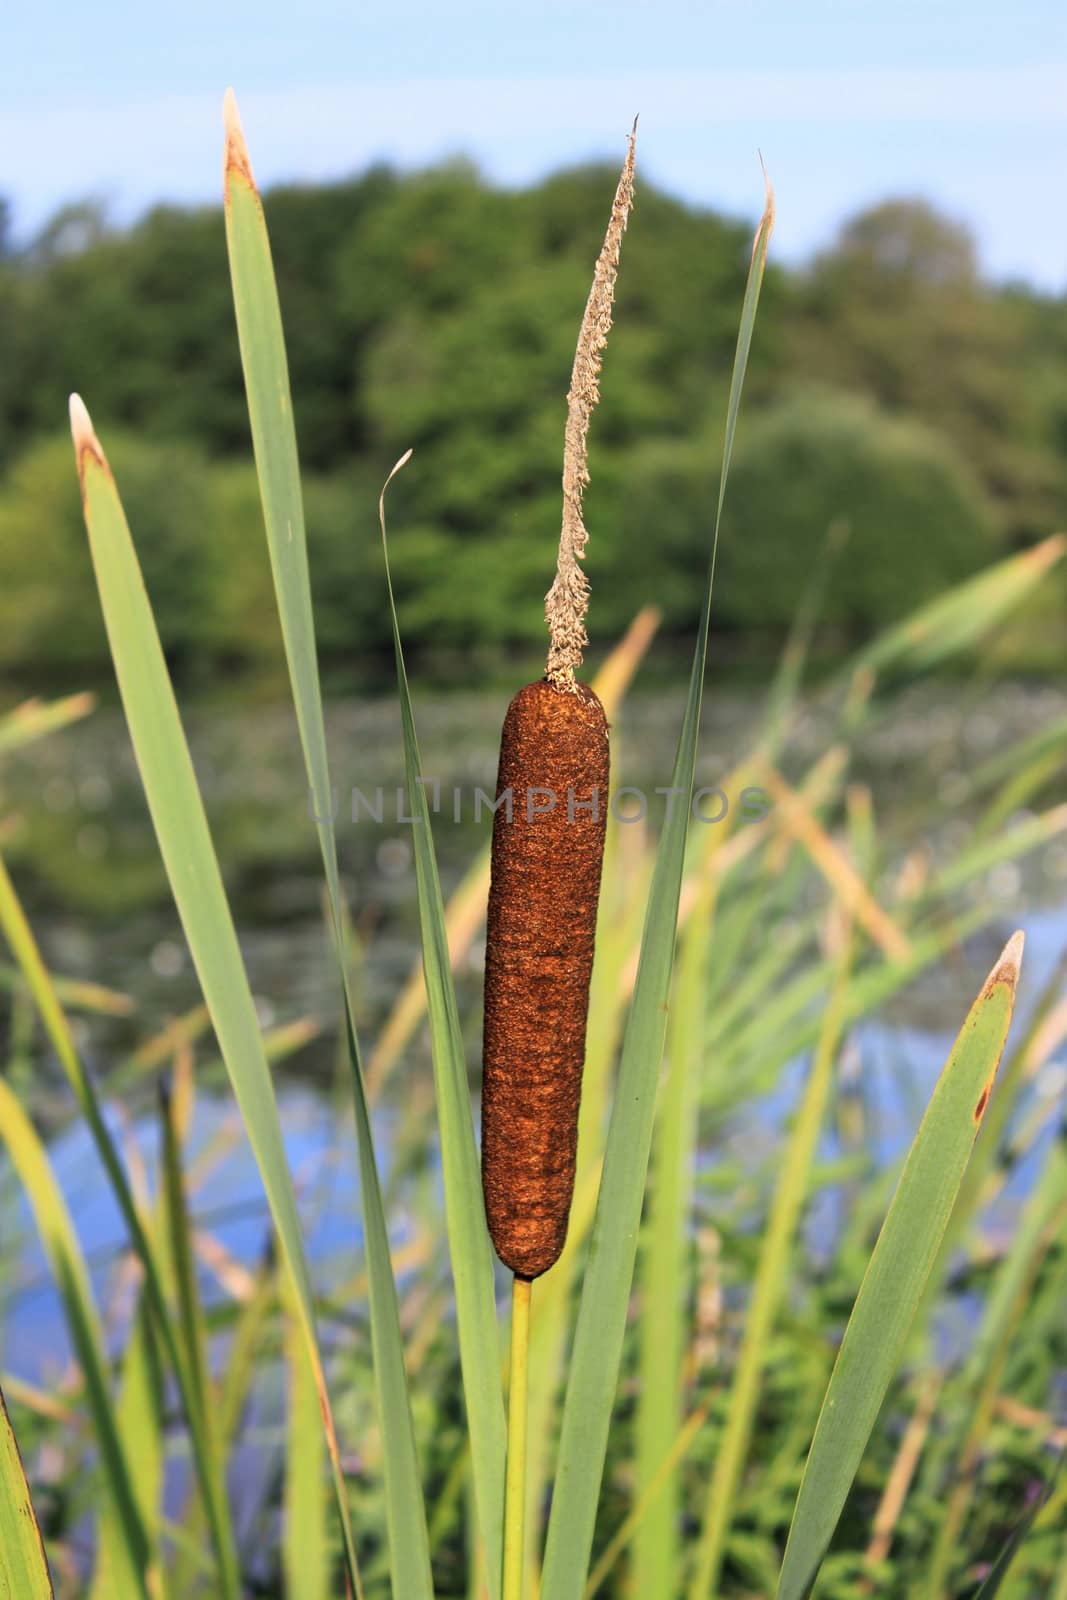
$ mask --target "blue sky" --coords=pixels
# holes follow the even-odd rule
[[[924,195],[973,227],[985,268],[996,277],[1023,277],[1054,291],[1067,289],[1067,9],[1062,0],[842,3],[819,0],[735,0],[685,4],[675,0],[486,0],[384,4],[292,3],[173,4],[10,0],[0,31],[0,192],[14,200],[17,232],[25,239],[62,201],[90,194],[106,197],[119,221],[136,215],[154,200],[211,201],[220,193],[222,90],[235,86],[259,181],[331,178],[384,158],[406,167],[465,152],[499,182],[525,183],[560,165],[594,157],[621,159],[630,121],[640,111],[640,172],[685,199],[756,217],[763,193],[756,148],[763,150],[778,195],[777,255],[798,261],[829,241],[844,216],[886,195]]]

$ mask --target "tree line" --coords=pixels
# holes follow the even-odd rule
[[[605,167],[570,169],[522,192],[495,189],[467,164],[453,163],[410,176],[381,167],[332,186],[275,188],[264,196],[285,322],[323,655],[371,673],[390,657],[375,503],[383,475],[407,446],[416,452],[391,498],[391,550],[406,642],[416,661],[462,672],[539,648],[559,526],[563,414],[575,338],[616,177]],[[862,212],[803,270],[769,267],[738,437],[716,581],[716,628],[731,647],[762,661],[776,649],[812,572],[828,560],[820,638],[830,653],[995,558],[1067,524],[1067,298],[985,281],[968,231],[919,201],[890,201]],[[94,672],[106,662],[65,427],[67,392],[82,391],[112,456],[168,651],[188,676],[276,659],[277,644],[219,208],[157,207],[130,229],[113,229],[97,205],[67,206],[21,251],[0,224],[0,671],[36,682],[56,670]],[[717,486],[723,415],[752,226],[641,186],[626,243],[591,450],[587,512],[594,643],[611,641],[646,600],[661,605],[668,634],[685,635],[695,624]],[[1014,640],[1020,666],[1056,665],[1065,589],[1054,578]]]

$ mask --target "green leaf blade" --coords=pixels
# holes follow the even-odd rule
[[[330,1600],[330,1569],[324,1446],[313,1374],[297,1319],[287,1313],[285,1321],[285,1343],[287,1370],[287,1413],[282,1552],[282,1565],[286,1581],[286,1592],[306,1600]]]
[[[678,1594],[680,1480],[677,1471],[662,1472],[681,1427],[688,1268],[688,1222],[696,1155],[698,1086],[705,1034],[706,971],[713,922],[708,890],[704,892],[682,940],[666,1038],[667,1069],[655,1138],[648,1227],[639,1270],[642,1309],[638,1401],[635,1425],[635,1487],[639,1495],[650,1495],[647,1511],[636,1527],[632,1557],[632,1584],[638,1594]]]
[[[157,1560],[133,1482],[133,1474],[117,1424],[110,1389],[103,1331],[87,1268],[68,1209],[43,1144],[22,1105],[6,1081],[0,1077],[0,1135],[31,1206],[40,1239],[64,1306],[71,1342],[84,1375],[88,1403],[99,1448],[111,1525],[118,1535],[111,1547],[116,1568],[121,1568],[121,1593],[150,1598]]]
[[[194,1382],[163,1287],[163,1273],[156,1249],[138,1209],[130,1184],[104,1117],[97,1091],[76,1049],[70,1027],[60,1002],[57,986],[45,964],[5,864],[0,855],[0,925],[28,985],[39,1014],[82,1111],[145,1276],[145,1289],[179,1387],[188,1420],[193,1463],[208,1515],[223,1596],[236,1600],[240,1585],[236,1544],[224,1488],[224,1473],[210,1446]]]
[[[349,1564],[357,1588],[354,1540],[313,1310],[311,1282],[273,1085],[250,989],[195,774],[147,593],[116,485],[83,403],[72,395],[71,416],[89,542],[111,651],[127,722],[157,840],[194,965],[258,1167],[295,1297],[319,1392]]]
[[[372,1347],[379,1412],[386,1445],[384,1460],[389,1553],[395,1590],[415,1600],[432,1595],[429,1543],[384,1208],[345,956],[344,913],[338,871],[324,722],[315,643],[301,483],[283,329],[267,228],[234,98],[230,91],[225,102],[226,136],[225,195],[227,242],[245,385],[270,558],[296,714],[328,890],[353,1089],[361,1198],[368,1267]],[[340,1468],[332,1456],[336,1484]]]
[[[835,982],[824,1015],[820,1039],[781,1161],[779,1177],[765,1228],[723,1427],[719,1436],[689,1594],[690,1600],[703,1600],[717,1591],[739,1487],[751,1443],[767,1351],[788,1276],[789,1256],[811,1175],[842,1030],[845,997],[851,966],[851,938],[845,938]]]
[[[901,1355],[951,1212],[984,1111],[1011,1022],[1024,935],[1014,934],[971,1009],[945,1065],[909,1154],[858,1294],[827,1389],[798,1496],[777,1590],[777,1600],[804,1600],[817,1573]]]
[[[493,1254],[485,1217],[484,1200],[442,896],[432,838],[430,819],[388,560],[383,491],[381,522],[402,720],[409,814],[417,819],[412,825],[425,985],[432,1046],[449,1248],[454,1281],[464,1394],[471,1436],[471,1460],[477,1509],[485,1543],[487,1575],[492,1596],[500,1593],[506,1434],[495,1301]]]
[[[52,1600],[53,1592],[39,1526],[33,1508],[20,1455],[3,1396],[0,1391],[0,1595],[9,1595],[24,1600]]]

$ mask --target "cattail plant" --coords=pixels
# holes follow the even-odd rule
[[[504,1600],[513,1600],[521,1591],[527,1356],[531,1280],[550,1269],[563,1251],[574,1184],[582,1068],[608,802],[609,744],[606,714],[594,690],[574,676],[582,662],[589,587],[582,565],[588,536],[583,517],[589,421],[599,397],[598,377],[608,333],[621,246],[633,197],[635,122],[578,338],[567,402],[563,474],[563,515],[555,580],[545,599],[550,642],[545,675],[520,689],[509,705],[502,732],[493,832],[487,926],[482,1109],[482,1176],[488,1226],[498,1256],[514,1274],[504,1556]]]
[[[841,1235],[833,1273],[808,1257],[802,1217],[830,1181],[817,1156],[845,1034],[937,960],[970,961],[969,940],[994,909],[969,903],[976,878],[1063,835],[1067,808],[1058,804],[993,838],[998,822],[1046,786],[1067,730],[1043,727],[976,771],[970,799],[989,803],[971,841],[904,894],[894,870],[891,917],[880,909],[880,848],[869,795],[842,784],[877,682],[930,669],[992,635],[1065,553],[1061,536],[1010,556],[867,642],[838,680],[835,745],[794,788],[776,769],[797,698],[813,612],[803,611],[766,718],[733,775],[759,770],[778,804],[766,822],[687,854],[718,528],[774,212],[769,183],[741,307],[702,608],[672,777],[672,795],[649,877],[621,863],[593,1001],[599,1059],[585,1086],[590,1125],[600,1125],[620,1011],[626,1011],[604,1141],[582,1159],[600,1172],[596,1205],[570,1221],[588,1248],[567,1368],[540,1585],[546,1600],[589,1600],[627,1557],[626,1593],[709,1600],[734,1558],[775,1600],[807,1600],[863,1461],[865,1493],[889,1466],[872,1536],[851,1516],[832,1559],[864,1587],[944,1597],[976,1579],[983,1593],[1067,1595],[1067,1567],[1049,1534],[1064,1505],[1048,1450],[1049,1331],[1062,1323],[1063,1274],[1056,1247],[1067,1204],[1067,1160],[1033,1080],[1063,1042],[1063,959],[1049,972],[991,1098],[1015,1003],[1024,935],[1010,938],[966,1017],[909,1151],[842,1335],[841,1301],[883,1199],[882,1174]],[[112,1363],[95,1288],[47,1148],[8,1073],[0,1073],[0,1154],[25,1193],[67,1322],[83,1390],[58,1397],[2,1373],[31,1445],[51,1417],[66,1472],[84,1472],[86,1432],[98,1501],[93,1575],[78,1591],[152,1600],[161,1592],[238,1599],[248,1588],[226,1490],[236,1418],[277,1341],[290,1367],[280,1563],[286,1592],[310,1600],[341,1592],[330,1568],[326,1464],[332,1478],[348,1595],[363,1596],[362,1548],[396,1600],[434,1600],[434,1562],[467,1464],[481,1537],[469,1591],[521,1600],[528,1332],[532,1280],[559,1259],[568,1227],[608,782],[607,724],[598,698],[579,680],[588,589],[583,574],[586,442],[633,183],[633,138],[579,338],[568,406],[559,569],[546,605],[552,643],[544,679],[519,690],[505,720],[493,845],[485,1020],[484,1191],[493,1244],[515,1275],[508,1433],[498,1369],[497,1303],[453,974],[457,929],[470,937],[481,861],[444,912],[392,585],[388,580],[422,945],[421,997],[432,1043],[444,1210],[467,1426],[439,1503],[429,1520],[410,1383],[452,1408],[453,1393],[406,1343],[353,999],[314,630],[292,395],[264,213],[232,94],[225,111],[226,228],[242,362],[282,633],[323,863],[353,1097],[379,1462],[360,1463],[359,1523],[332,1410],[316,1293],[272,1070],[280,1035],[269,1055],[155,620],[116,482],[84,405],[72,397],[71,424],[93,566],[133,750],[180,920],[269,1206],[278,1259],[241,1312],[224,1374],[215,1382],[195,1266],[202,1243],[186,1202],[181,1115],[166,1115],[159,1185],[167,1228],[148,1227],[66,1007],[109,1010],[106,991],[52,977],[1,858],[0,931],[18,968],[16,1022],[30,1002],[74,1096],[136,1257],[143,1287],[120,1362]],[[702,1110],[751,1109],[810,1048],[814,1052],[774,1177],[736,1353],[714,1376],[710,1407],[698,1344],[686,1354],[686,1236]],[[0,1394],[0,1596],[51,1600],[50,1557],[67,1588],[80,1577],[83,1519],[58,1518],[42,1540],[13,1430]],[[632,1506],[590,1564],[629,1314],[636,1305],[639,1349]],[[968,1503],[992,1422],[1040,1435],[1013,1513],[1011,1473]],[[961,1367],[945,1362],[930,1314],[962,1250],[979,1265],[950,1295],[981,1321]],[[983,1227],[988,1206],[1039,1142],[1045,1149],[1009,1246],[991,1264]],[[564,1258],[545,1320],[539,1429],[549,1438],[571,1287]],[[166,1469],[176,1416],[160,1390],[180,1401],[198,1494],[181,1529],[170,1519]],[[84,695],[0,716],[0,755],[88,711]],[[187,1104],[199,1025],[186,1017],[137,1051],[143,1065],[175,1050]],[[393,1060],[421,1014],[405,993],[383,1035]],[[834,1364],[808,1449],[812,1379]],[[801,1480],[783,1554],[782,1482]],[[1006,1370],[1037,1373],[1033,1392],[1003,1393]],[[743,1232],[756,1202],[750,1184],[727,1226]],[[633,1296],[648,1168],[655,1182]],[[683,1475],[681,1461],[709,1421],[715,1430]],[[780,851],[799,857],[769,898]],[[794,1329],[781,1310],[798,1293],[807,1309]],[[844,844],[823,820],[843,804]],[[425,1237],[440,1245],[435,1192]],[[541,1459],[531,1499],[550,1485]],[[789,937],[770,924],[789,907]],[[620,694],[618,662],[604,701]]]

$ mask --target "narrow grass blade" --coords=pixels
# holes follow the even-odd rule
[[[290,1314],[286,1320],[286,1359],[288,1371],[288,1413],[286,1435],[282,1559],[287,1594],[306,1600],[327,1600],[330,1593],[330,1574],[324,1444],[314,1377],[297,1319]]]
[[[506,1445],[494,1287],[493,1253],[486,1224],[479,1158],[475,1141],[466,1065],[448,947],[444,910],[432,838],[429,813],[388,560],[383,490],[380,515],[403,730],[409,814],[415,818],[413,832],[422,950],[433,1055],[450,1256],[455,1287],[464,1393],[471,1433],[472,1473],[484,1540],[491,1593],[497,1593],[500,1580],[500,1535],[504,1514],[502,1487]]]
[[[736,1496],[751,1439],[765,1358],[786,1280],[789,1254],[807,1190],[831,1083],[832,1070],[841,1037],[845,996],[850,972],[850,940],[846,939],[832,995],[825,1013],[822,1032],[785,1153],[761,1249],[722,1433],[717,1442],[714,1464],[689,1600],[702,1600],[716,1593]]]
[[[3,1388],[8,1397],[45,1419],[56,1422],[68,1427],[74,1422],[75,1411],[68,1398],[59,1396],[53,1392],[21,1379],[9,1371],[0,1373]]]
[[[256,1275],[253,1291],[242,1310],[231,1339],[226,1363],[220,1376],[218,1396],[218,1432],[224,1448],[228,1449],[237,1439],[241,1417],[257,1374],[260,1350],[271,1324],[271,1316],[277,1305],[279,1293],[279,1280],[272,1253],[268,1252]],[[294,1327],[301,1332],[298,1319],[292,1318]]]
[[[1029,1196],[1009,1251],[1001,1260],[985,1297],[981,1322],[962,1372],[953,1388],[961,1424],[950,1427],[937,1456],[955,1458],[924,1582],[927,1600],[939,1600],[950,1591],[950,1580],[975,1487],[976,1470],[993,1421],[1010,1350],[1033,1294],[1035,1282],[1050,1244],[1061,1236],[1067,1216],[1067,1152],[1059,1140],[1051,1144],[1040,1175]]]
[[[818,1571],[905,1343],[951,1212],[990,1094],[1011,1021],[1024,937],[1018,932],[1011,938],[971,1009],[945,1065],[907,1159],[855,1303],[823,1403],[796,1504],[777,1590],[777,1600],[804,1600]]]
[[[265,219],[232,89],[225,98],[224,200],[227,240],[235,311],[258,480],[281,625],[292,682],[294,704],[331,899],[340,902],[329,777],[310,592],[307,545],[294,420],[282,323]]]
[[[257,1163],[295,1294],[319,1393],[352,1582],[359,1587],[347,1496],[314,1317],[311,1283],[274,1092],[249,985],[188,748],[148,598],[115,483],[84,406],[76,396],[71,401],[72,424],[89,542],[114,664],[128,724],[158,842],[189,948]]]
[[[151,1315],[147,1298],[143,1296],[134,1318],[124,1354],[121,1387],[115,1419],[128,1461],[137,1465],[132,1484],[145,1524],[156,1541],[161,1520],[164,1461],[164,1426],[161,1377],[156,1357]],[[116,1572],[122,1573],[121,1557],[116,1561],[115,1546],[125,1536],[111,1505],[102,1508],[98,1559],[89,1600],[111,1600],[117,1593]]]
[[[919,1381],[915,1407],[900,1439],[892,1467],[886,1478],[878,1506],[871,1524],[871,1534],[865,1555],[867,1566],[876,1566],[886,1559],[916,1472],[917,1466],[928,1439],[943,1380],[941,1372],[935,1367],[927,1370]]]
[[[543,1592],[554,1600],[581,1600],[587,1574],[633,1274],[663,1044],[697,746],[717,542],[740,401],[773,219],[773,203],[768,183],[768,201],[755,238],[742,311],[726,421],[722,471],[701,618],[671,786],[678,804],[667,815],[657,854],[633,999],[625,1033],[586,1274],[584,1279],[570,1367],[544,1566]]]
[[[213,1459],[219,1463],[219,1452],[212,1435],[213,1409],[209,1386],[206,1353],[206,1337],[194,1259],[182,1168],[180,1138],[169,1093],[161,1087],[160,1108],[162,1128],[162,1209],[172,1277],[176,1292],[179,1325],[184,1346],[186,1364],[190,1375],[190,1389]]]
[[[345,1010],[345,1033],[352,1073],[363,1219],[369,1275],[374,1369],[385,1449],[385,1479],[390,1561],[395,1592],[415,1600],[431,1592],[430,1553],[384,1209],[348,976],[342,903],[312,610],[303,504],[284,337],[266,224],[233,92],[225,101],[226,147],[224,172],[227,244],[252,437],[282,633],[329,896],[335,949]],[[330,1447],[339,1499],[343,1493],[335,1447]]]
[[[1060,803],[1035,816],[1025,816],[1021,821],[990,838],[980,838],[969,848],[962,851],[931,880],[919,897],[919,905],[934,904],[1004,861],[1017,860],[1067,830],[1067,803]]]
[[[953,653],[973,645],[1023,599],[1067,552],[1067,536],[1055,534],[1029,549],[1004,559],[931,601],[903,621],[880,634],[850,663],[853,670],[879,672],[896,665],[906,665],[915,670],[926,670]]]
[[[1067,1535],[1062,1535],[1060,1545],[1059,1561],[1055,1576],[1054,1586],[1047,1600],[1067,1600]],[[1067,1494],[1062,1488],[1047,1502],[1039,1519],[1039,1526],[1045,1523],[1050,1511],[1062,1514],[1067,1505]]]
[[[56,997],[67,1008],[110,1017],[124,1017],[132,1015],[136,1005],[128,994],[91,982],[63,977],[52,973],[51,980]],[[17,970],[11,966],[0,965],[0,985],[7,989],[21,988],[22,980]]]
[[[1061,1451],[1042,1489],[1032,1502],[1025,1515],[1013,1531],[977,1592],[972,1600],[994,1600],[1015,1559],[1024,1545],[1035,1521],[1050,1499],[1062,1470],[1067,1453]]]
[[[194,1470],[203,1496],[216,1557],[223,1600],[237,1600],[240,1585],[235,1540],[221,1471],[208,1445],[192,1379],[164,1291],[162,1271],[156,1253],[104,1117],[94,1085],[75,1048],[70,1028],[53,984],[4,863],[0,857],[0,926],[24,975],[42,1021],[77,1100],[145,1274],[145,1286],[156,1322],[179,1386],[189,1427]]]
[[[925,1330],[931,1304],[948,1271],[951,1255],[987,1198],[990,1182],[1003,1182],[1009,1169],[1002,1161],[1007,1131],[1026,1087],[1067,1035],[1067,1015],[1062,998],[1067,977],[1067,952],[1065,948],[1029,1008],[1025,1030],[1014,1044],[999,1073],[998,1092],[984,1118],[982,1132],[972,1155],[921,1306],[918,1321]]]
[[[706,1033],[705,994],[713,915],[707,887],[683,933],[666,1039],[666,1079],[656,1126],[649,1217],[640,1260],[640,1360],[635,1442],[635,1489],[648,1502],[633,1539],[632,1585],[636,1594],[673,1596],[679,1593],[679,1504],[677,1472],[662,1472],[662,1465],[682,1424],[682,1375],[685,1364],[690,1212],[696,1147],[698,1087]]]
[[[794,709],[830,578],[836,560],[851,531],[846,520],[834,520],[828,528],[811,573],[800,596],[768,695],[762,744],[768,759],[774,760]]]
[[[723,1077],[742,1092],[748,1092],[753,1082],[737,1083],[737,1073],[748,1062],[759,1062],[763,1082],[772,1082],[783,1064],[816,1041],[821,1025],[819,1010],[831,977],[829,966],[821,962],[781,985],[767,1000],[734,1028],[733,1037],[721,1037],[716,1031],[715,1046],[719,1053],[716,1086]],[[879,962],[857,969],[846,997],[846,1025],[856,1021],[883,1004],[912,978],[990,920],[992,912],[981,906],[969,909],[947,925],[912,939],[912,955],[905,964]],[[716,1095],[707,1097],[716,1104]]]
[[[604,1549],[590,1574],[585,1591],[584,1600],[593,1600],[625,1550],[643,1526],[655,1500],[687,1454],[707,1418],[707,1413],[702,1409],[693,1413],[679,1429],[669,1448],[637,1498],[631,1510]],[[651,1590],[638,1587],[635,1580],[630,1584],[635,1594],[671,1594],[676,1591],[663,1589]]]
[[[151,1309],[148,1299],[142,1294],[124,1356],[117,1417],[128,1457],[136,1466],[134,1486],[146,1524],[155,1531],[161,1514],[165,1466],[165,1424],[163,1384]]]
[[[249,1395],[260,1368],[261,1349],[277,1303],[279,1275],[271,1259],[258,1270],[252,1293],[242,1309],[230,1338],[225,1364],[219,1376],[215,1401],[214,1434],[219,1458],[225,1459],[238,1441],[238,1430],[249,1399]],[[174,1565],[172,1593],[179,1598],[191,1589],[200,1554],[199,1543],[203,1519],[201,1502],[191,1499],[180,1515],[180,1524],[186,1536],[186,1547]],[[290,1327],[293,1337],[303,1338],[299,1323],[292,1317]]]
[[[0,1394],[0,1594],[15,1600],[52,1600],[53,1592],[39,1526],[31,1501],[19,1451],[1,1391]]]
[[[138,1594],[149,1600],[152,1590],[156,1561],[135,1489],[131,1469],[116,1424],[108,1376],[103,1334],[85,1262],[64,1200],[55,1179],[46,1152],[27,1115],[6,1081],[0,1078],[0,1134],[32,1208],[37,1230],[63,1303],[74,1350],[82,1369],[108,1497],[123,1538],[115,1548],[115,1559],[122,1562],[121,1594]]]
[[[980,838],[994,834],[1009,824],[1012,817],[1029,806],[1035,796],[1046,790],[1060,774],[1067,763],[1067,718],[1058,729],[1058,739],[1047,741],[1048,747],[1035,754],[1030,754],[1036,741],[1020,741],[1010,753],[1018,757],[1017,765],[1011,771],[978,821],[976,831]]]
[[[89,692],[81,692],[52,702],[43,702],[38,699],[29,700],[0,718],[0,755],[4,755],[88,715],[95,705],[95,697]]]
[[[775,823],[804,848],[842,905],[890,960],[906,962],[911,952],[907,938],[877,900],[846,854],[837,847],[801,794],[790,786],[769,762],[764,762],[760,769],[763,782],[775,800]]]

